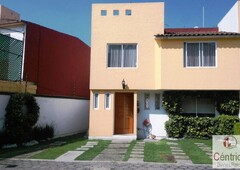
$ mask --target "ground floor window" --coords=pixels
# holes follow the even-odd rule
[[[155,96],[155,110],[160,110],[160,93],[156,93]]]
[[[99,109],[99,93],[94,93],[93,96],[93,108],[95,109]]]
[[[145,93],[144,96],[144,106],[145,110],[149,110],[150,108],[150,94],[149,93]]]
[[[207,116],[214,117],[215,115],[215,103],[214,99],[210,98],[191,97],[190,97],[187,97],[183,102],[182,104],[183,112],[184,113],[195,116]]]
[[[110,99],[110,93],[106,93],[105,96],[105,109],[108,110],[110,109],[110,101],[111,97]]]

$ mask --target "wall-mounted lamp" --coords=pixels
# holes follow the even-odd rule
[[[122,83],[122,88],[125,89],[126,87],[125,80],[123,78]]]

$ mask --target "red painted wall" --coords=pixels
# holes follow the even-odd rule
[[[37,94],[44,95],[60,96],[75,97],[80,97],[89,98],[89,89],[90,67],[90,47],[77,38],[63,33],[58,32],[36,24],[28,22],[24,22],[26,23],[26,35],[24,73],[24,79],[33,82],[37,83]]]

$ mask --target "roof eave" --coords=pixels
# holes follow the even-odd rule
[[[161,36],[155,35],[155,39],[194,39],[199,38],[203,39],[204,37],[204,39],[209,38],[240,38],[240,35],[214,35],[208,36],[210,35],[200,36]]]

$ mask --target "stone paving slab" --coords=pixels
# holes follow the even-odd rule
[[[84,145],[80,147],[84,148],[93,148],[95,146],[91,145]]]
[[[144,151],[144,148],[133,148],[132,151]]]
[[[177,160],[177,163],[180,164],[193,164],[191,160]]]
[[[125,154],[127,150],[128,149],[113,149],[107,148],[105,149],[100,153],[105,154]]]
[[[143,158],[130,158],[129,157],[128,162],[143,162]]]
[[[127,151],[127,149],[123,150],[119,150],[121,151],[114,149],[106,149],[104,150],[103,150],[101,154],[114,154],[121,155],[125,155],[125,154]]]
[[[180,160],[189,160],[189,157],[184,155],[174,155],[175,159]]]
[[[172,152],[173,155],[186,155],[186,153],[184,152]]]
[[[193,143],[197,145],[201,145],[205,146],[205,144],[203,143]]]
[[[122,161],[124,157],[124,155],[116,154],[100,154],[93,159],[95,161]]]
[[[86,151],[90,149],[88,148],[78,148],[75,150],[80,151]]]
[[[74,161],[75,157],[76,158],[83,153],[85,152],[83,151],[69,151],[64,154],[55,159],[55,161],[63,161],[67,162],[70,161]]]
[[[113,144],[117,144],[119,143],[122,144],[130,144],[132,140],[124,140],[114,139],[114,141],[113,139],[111,143]]]
[[[130,157],[133,158],[144,158],[144,155],[132,154],[130,154]]]
[[[183,150],[181,149],[171,149],[173,153],[174,152],[183,152]]]
[[[183,150],[178,146],[170,146],[171,149],[179,150]]]
[[[178,145],[178,143],[174,142],[167,142],[168,145]]]
[[[112,144],[112,143],[108,145],[108,148],[125,148],[129,147],[130,144]]]
[[[141,155],[145,154],[144,153],[142,150],[142,152],[136,151],[132,151],[131,154],[138,155],[136,154]]]

